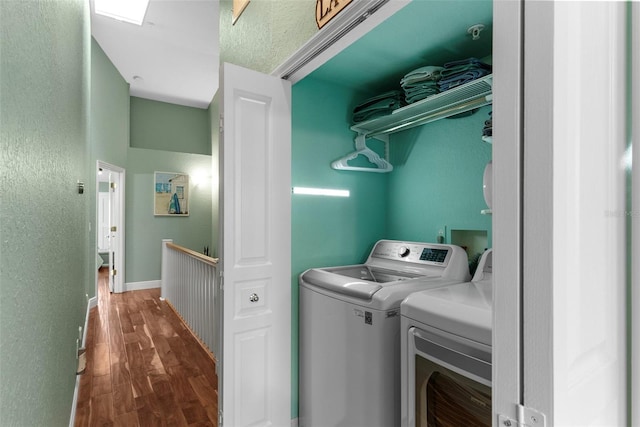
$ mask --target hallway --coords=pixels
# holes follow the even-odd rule
[[[75,426],[185,426],[189,425],[216,426],[218,415],[217,379],[214,362],[168,305],[159,299],[160,289],[152,289],[113,294],[109,293],[107,269],[102,267],[99,274],[98,305],[90,311],[86,343],[87,367],[81,377],[75,422]]]

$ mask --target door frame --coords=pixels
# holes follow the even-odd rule
[[[521,391],[523,386],[522,369],[522,269],[523,263],[522,242],[523,226],[522,211],[523,137],[524,91],[523,34],[524,0],[494,1],[493,74],[499,77],[494,79],[493,91],[502,102],[493,107],[505,119],[493,124],[495,139],[512,142],[493,146],[493,175],[494,191],[493,228],[494,258],[501,267],[494,272],[494,290],[493,373],[493,403],[494,425],[497,425],[498,414],[509,420],[516,420],[518,415],[516,404],[522,401]],[[369,0],[355,3],[344,11],[273,71],[272,75],[297,83],[381,23],[408,4],[410,0]],[[367,17],[372,7],[376,12]]]
[[[627,425],[627,363],[625,319],[626,300],[624,206],[625,181],[624,170],[620,165],[625,145],[625,4],[621,2],[525,2],[524,27],[524,72],[525,90],[523,138],[523,254],[521,308],[522,329],[519,340],[522,368],[520,403],[524,413],[533,409],[547,425]],[[599,255],[587,257],[591,235]],[[592,81],[599,81],[600,90],[590,90]],[[586,67],[593,57],[599,58],[598,65]]]
[[[120,293],[124,292],[124,277],[125,273],[124,256],[125,244],[124,246],[125,236],[125,180],[126,172],[124,168],[99,160],[96,161],[96,180],[95,203],[96,207],[95,228],[96,242],[94,250],[97,258],[97,242],[99,230],[98,223],[99,195],[99,184],[100,180],[99,173],[100,169],[117,174],[119,184],[116,189],[115,195],[117,202],[116,208],[118,211],[116,226],[120,232],[116,243],[115,260],[115,265],[117,266],[118,272],[114,281],[113,293]],[[98,279],[96,274],[95,285],[95,295],[98,296]]]

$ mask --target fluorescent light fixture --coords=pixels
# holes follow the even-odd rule
[[[101,15],[122,21],[132,23],[138,25],[142,25],[148,6],[150,0],[94,0],[95,13]]]
[[[349,190],[330,189],[320,188],[297,187],[293,187],[293,194],[310,195],[322,196],[345,197],[351,196]]]

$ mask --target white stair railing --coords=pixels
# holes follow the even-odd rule
[[[215,361],[217,337],[217,328],[215,322],[215,307],[217,295],[217,259],[174,244],[172,240],[166,238],[162,243],[162,260],[161,295],[174,309],[192,331],[214,356]]]

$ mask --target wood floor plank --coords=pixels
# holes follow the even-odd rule
[[[91,398],[91,410],[89,424],[91,426],[112,426],[114,417],[112,401],[112,394],[103,394]]]
[[[217,393],[215,389],[211,387],[208,381],[203,375],[195,377],[189,377],[188,380],[197,396],[200,402],[204,406],[213,406],[217,405]]]
[[[113,386],[113,403],[114,413],[116,416],[125,414],[130,412],[135,411],[135,404],[132,387],[130,382],[126,382],[128,383],[117,384]]]
[[[142,350],[143,360],[146,367],[147,374],[152,375],[163,375],[167,373],[155,348],[148,348]]]
[[[98,306],[91,309],[87,329],[86,350],[87,368],[81,378],[75,420],[75,427],[94,426],[217,426],[217,379],[214,360],[205,352],[180,319],[167,304],[159,299],[159,289],[155,289],[114,294],[109,293],[107,271],[100,271]]]
[[[93,397],[104,394],[111,394],[112,390],[111,375],[107,373],[106,375],[96,376],[93,377],[92,382],[91,396]]]
[[[109,346],[105,342],[101,342],[96,344],[94,348],[93,361],[93,373],[94,377],[99,376],[105,375],[110,373],[110,367],[111,363],[110,361]]]
[[[167,367],[170,382],[175,395],[175,397],[178,402],[184,403],[196,401],[198,398],[189,381],[186,373],[182,366],[179,365],[175,366]]]
[[[208,417],[207,412],[203,406],[197,401],[188,402],[183,405],[181,409],[189,425],[193,425],[199,423],[201,425],[210,421]]]
[[[140,427],[137,411],[132,411],[124,414],[116,415],[114,419],[114,427]]]
[[[190,354],[185,346],[183,338],[177,336],[166,339],[170,347],[173,351],[188,377],[201,375],[201,372],[198,367],[194,362]]]
[[[136,325],[134,327],[138,340],[141,349],[146,349],[154,347],[153,340],[152,342],[151,334],[146,325],[143,322],[142,324]]]
[[[112,384],[116,385],[125,384],[129,384],[130,386],[131,381],[128,360],[126,352],[115,351],[111,353],[110,357],[111,359],[111,370]]]
[[[165,368],[176,366],[180,366],[180,361],[176,357],[175,353],[171,348],[167,340],[164,336],[154,336],[153,339],[155,346],[156,351],[158,354]]]
[[[133,394],[136,398],[141,396],[145,396],[154,394],[149,378],[145,370],[131,370],[131,382],[133,390]]]
[[[167,424],[164,421],[164,415],[160,401],[153,395],[147,395],[145,396],[136,397],[137,410],[139,421],[142,426],[163,426]]]

